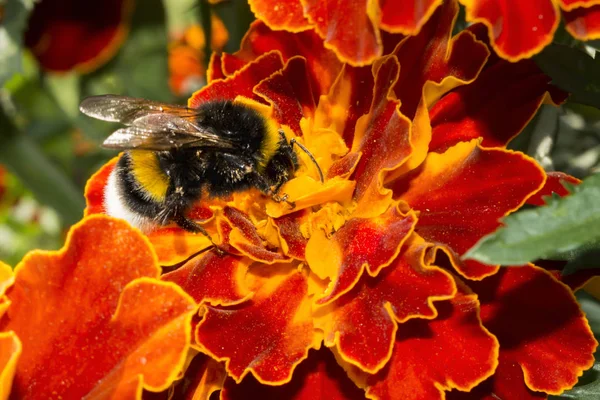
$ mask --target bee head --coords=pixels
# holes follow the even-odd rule
[[[298,163],[298,159],[292,147],[283,136],[279,141],[277,149],[268,162],[264,171],[265,176],[271,186],[279,187],[292,178],[299,165]]]

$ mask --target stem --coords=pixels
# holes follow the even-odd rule
[[[56,210],[65,224],[71,225],[82,218],[85,203],[82,195],[72,182],[51,162],[34,141],[27,136],[19,132],[2,110],[0,110],[0,162],[8,167],[34,195],[40,202]]]

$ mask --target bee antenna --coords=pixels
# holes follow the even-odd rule
[[[321,183],[324,183],[324,176],[322,171],[314,156],[312,154],[304,145],[296,141],[293,137],[290,141],[290,146],[294,146],[295,145],[297,146],[308,155],[317,168],[320,178]]]

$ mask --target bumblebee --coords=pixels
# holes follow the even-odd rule
[[[124,219],[140,229],[147,230],[153,226],[174,223],[188,231],[203,234],[211,238],[201,225],[186,216],[193,203],[204,197],[224,197],[236,192],[255,188],[278,202],[285,202],[293,207],[286,194],[279,195],[279,189],[294,175],[299,165],[294,145],[307,153],[316,166],[323,182],[323,174],[312,154],[302,145],[293,139],[289,143],[277,124],[243,103],[227,100],[208,101],[196,108],[167,104],[141,99],[115,95],[104,95],[85,98],[80,105],[80,112],[97,119],[121,123],[124,127],[113,132],[103,143],[103,147],[124,150],[109,178],[105,191],[104,206],[109,215]]]

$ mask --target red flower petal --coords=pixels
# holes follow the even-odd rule
[[[497,54],[506,59],[514,62],[532,56],[540,51],[551,42],[559,22],[558,6],[552,0],[530,0],[526,2],[517,2],[506,0],[487,1],[483,0],[458,0],[466,7],[466,20],[470,22],[482,22],[488,27],[491,43]]]
[[[164,398],[169,400],[173,399],[182,400],[194,400],[209,399],[212,393],[222,389],[227,376],[224,365],[203,354],[196,354],[187,368],[181,381],[176,384],[173,390]]]
[[[172,282],[178,285],[198,303],[207,302],[213,305],[231,305],[244,301],[251,293],[243,284],[250,260],[230,255],[220,256],[213,250],[196,256],[174,271],[165,274],[160,278],[164,281]]]
[[[439,7],[417,36],[406,38],[398,45],[394,52],[398,58],[401,68],[399,78],[394,88],[396,95],[402,101],[401,110],[409,119],[413,119],[420,101],[424,97],[425,105],[429,107],[446,92],[457,86],[471,82],[477,77],[489,55],[489,51],[483,43],[478,42],[472,33],[468,31],[464,31],[452,38],[452,31],[459,6],[455,0],[449,0]]]
[[[11,387],[16,371],[17,363],[22,352],[22,344],[15,332],[12,331],[8,332],[0,332],[0,399],[8,399],[11,391]]]
[[[561,197],[568,195],[570,192],[563,185],[563,181],[572,184],[578,184],[582,181],[572,176],[561,172],[548,172],[546,181],[543,187],[527,200],[527,204],[538,206],[546,205],[545,197],[550,196],[554,193]]]
[[[285,30],[289,32],[297,32],[311,28],[308,20],[304,17],[302,5],[299,0],[290,0],[286,1],[276,0],[248,0],[249,5],[256,18],[261,20],[273,30]]]
[[[527,197],[542,187],[545,179],[545,173],[532,159],[520,153],[498,149],[485,149],[478,146],[476,140],[469,142],[459,143],[442,154],[430,153],[421,167],[393,183],[394,196],[409,203],[411,207],[420,212],[416,232],[430,242],[445,244],[453,250],[449,252],[457,272],[470,279],[480,279],[497,271],[496,267],[488,266],[472,260],[460,261],[454,252],[461,255],[476,243],[482,236],[495,230],[500,224],[498,220],[522,205]]]
[[[157,281],[160,270],[155,256],[148,242],[141,234],[122,221],[99,215],[86,218],[72,229],[64,248],[57,252],[34,252],[29,254],[17,268],[15,283],[7,295],[12,303],[1,323],[3,331],[13,330],[23,341],[23,352],[18,364],[12,394],[19,398],[37,397],[42,393],[51,393],[55,396],[80,398],[86,395],[124,398],[120,395],[139,392],[142,386],[157,392],[169,386],[181,368],[190,342],[190,321],[196,310],[193,300],[174,284]]]
[[[558,0],[558,2],[562,10],[570,10],[574,8],[581,7],[589,7],[600,4],[600,1],[596,0]]]
[[[352,152],[358,152],[362,154],[355,171],[354,176],[357,182],[354,197],[359,203],[358,213],[362,216],[372,216],[379,215],[389,207],[391,195],[389,191],[382,191],[382,174],[387,171],[394,170],[404,163],[411,153],[410,137],[411,123],[398,109],[399,102],[389,96],[390,86],[397,80],[400,67],[396,58],[392,56],[386,58],[378,67],[374,67],[375,83],[373,90],[373,100],[369,113],[358,120],[352,146]]]
[[[545,102],[560,103],[566,99],[566,94],[549,84],[551,79],[542,72],[532,60],[525,60],[515,63],[500,60],[485,68],[472,84],[463,86],[446,95],[434,105],[430,113],[431,123],[433,133],[429,151],[443,152],[456,143],[482,137],[482,147],[503,147],[522,130],[533,117],[540,106]]]
[[[378,217],[368,219],[358,218],[353,218],[348,221],[328,240],[324,232],[320,230],[315,231],[309,240],[306,252],[306,259],[312,271],[321,279],[331,278],[331,282],[325,293],[318,299],[317,304],[328,304],[350,290],[357,284],[365,269],[372,276],[376,276],[382,268],[389,266],[398,254],[403,243],[409,236],[413,229],[416,222],[415,214],[404,214],[395,206],[391,206],[389,210]]]
[[[380,11],[377,1],[361,0],[330,1],[310,0],[301,0],[304,7],[304,14],[314,26],[316,31],[324,41],[325,46],[333,50],[337,55],[339,59],[352,65],[360,66],[369,64],[382,54],[382,45],[377,25]]]
[[[273,221],[279,233],[282,249],[285,254],[299,260],[305,260],[305,252],[308,241],[308,239],[303,236],[300,230],[301,224],[300,220],[305,214],[304,212],[300,211],[274,219]]]
[[[273,105],[274,113],[273,117],[282,125],[288,125],[299,137],[302,133],[300,126],[300,120],[304,117],[308,118],[313,116],[316,106],[314,100],[306,63],[306,59],[297,56],[289,59],[286,64],[283,70],[275,73],[263,81],[255,87],[254,92],[262,96]]]
[[[36,4],[28,22],[28,29],[25,35],[25,45],[29,47],[44,69],[57,72],[66,72],[74,69],[82,73],[91,72],[108,61],[116,52],[125,39],[133,5],[133,0],[109,0],[100,2],[84,3],[77,0],[45,0]]]
[[[479,316],[479,302],[474,294],[465,294],[462,290],[453,300],[435,303],[439,314],[435,320],[413,319],[401,324],[398,329],[391,359],[388,365],[375,375],[368,375],[353,367],[347,369],[351,378],[361,387],[366,387],[368,397],[382,400],[405,399],[445,399],[445,392],[454,388],[468,391],[492,374],[496,367],[498,354],[498,341],[482,325]]]
[[[214,53],[214,51],[211,55],[207,71],[207,83],[211,83],[212,81],[227,78],[223,71],[222,62],[222,56],[225,54],[219,53]]]
[[[381,16],[381,28],[389,32],[400,33],[407,35],[416,35],[438,7],[443,3],[443,0],[416,0],[403,2],[401,6],[394,0],[380,0]]]
[[[188,101],[188,106],[193,108],[197,107],[205,101],[217,99],[227,99],[234,100],[237,96],[242,96],[256,100],[261,100],[253,93],[253,88],[263,80],[275,72],[283,68],[283,63],[281,55],[278,51],[271,51],[258,58],[254,61],[246,65],[234,74],[223,80],[214,80],[207,86],[194,93]]]
[[[523,372],[525,382],[530,389],[554,394],[558,394],[574,385],[582,372],[593,364],[593,356],[597,343],[571,291],[552,277],[550,273],[533,266],[502,268],[499,273],[480,282],[473,282],[468,285],[479,295],[481,303],[481,317],[484,324],[499,339],[504,367],[498,371],[499,375],[493,379],[493,392],[504,398],[510,398],[510,391],[520,386],[513,382],[515,375],[520,378],[520,374],[510,365],[519,365]]]
[[[247,63],[265,53],[274,50],[279,50],[285,63],[289,58],[299,55],[306,58],[314,96],[316,102],[321,94],[326,94],[333,83],[342,65],[334,53],[324,47],[322,39],[312,30],[295,33],[283,31],[273,31],[260,21],[254,21],[243,39],[239,51],[234,55]]]
[[[365,372],[374,373],[380,370],[390,359],[398,324],[414,318],[434,319],[438,314],[433,305],[433,300],[444,300],[452,298],[457,290],[453,278],[445,271],[431,264],[431,260],[425,260],[425,254],[429,246],[422,239],[412,241],[394,261],[375,278],[363,275],[358,283],[352,290],[328,305],[315,311],[315,326],[325,333],[325,344],[329,347],[336,346],[336,351],[344,360],[357,366]]]
[[[311,351],[307,360],[301,363],[295,371],[292,381],[280,386],[269,386],[261,384],[251,376],[246,377],[239,385],[232,379],[227,379],[221,394],[221,400],[247,400],[250,393],[254,399],[291,400],[358,400],[365,399],[364,392],[355,386],[353,382],[349,380],[343,369],[339,367],[331,353],[326,349],[322,349],[317,352]]]
[[[600,5],[596,5],[588,8],[579,8],[564,12],[565,23],[566,23],[565,27],[567,31],[580,40],[591,40],[600,38]]]
[[[292,268],[284,272],[280,269],[265,265],[253,270],[259,280],[253,298],[249,301],[230,308],[217,308],[207,305],[207,311],[196,332],[196,339],[199,345],[215,359],[226,362],[228,373],[238,382],[250,372],[262,383],[281,384],[288,382],[296,365],[307,356],[308,349],[313,346],[314,336],[307,281],[304,275]],[[266,276],[261,282],[260,276]]]

